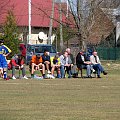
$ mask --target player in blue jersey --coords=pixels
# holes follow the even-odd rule
[[[3,44],[4,42],[4,40],[2,39],[0,39],[0,69],[2,73],[3,71],[3,78],[7,80],[7,62],[6,58],[11,52],[11,51],[8,47]]]

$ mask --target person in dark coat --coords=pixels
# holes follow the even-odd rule
[[[88,78],[91,78],[91,68],[92,70],[91,62],[90,61],[86,61],[86,59],[84,55],[84,51],[81,51],[77,54],[76,59],[76,64],[78,69],[86,69],[86,73]]]
[[[47,69],[48,74],[52,73],[50,71],[50,57],[48,53],[50,53],[46,50],[45,50],[42,56],[43,64],[44,64],[46,69]]]
[[[15,69],[18,69],[22,71],[22,75],[24,79],[28,79],[26,76],[25,66],[24,61],[24,59],[22,55],[21,54],[17,54],[13,56],[8,65],[8,70],[12,70],[12,79],[16,79],[15,74]]]

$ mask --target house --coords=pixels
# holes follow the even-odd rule
[[[116,30],[116,39],[115,37],[116,41],[116,46],[118,46],[118,43],[120,47],[120,5],[116,8],[112,8],[108,9],[102,8],[102,10],[103,10],[106,15],[107,13],[107,15],[109,18],[109,20],[110,18],[115,26]]]
[[[32,38],[35,40],[31,42],[34,43],[41,43],[38,40],[38,34],[41,32],[43,32],[45,35],[44,39],[45,37],[47,42],[47,38],[50,24],[50,19],[52,8],[52,0],[32,0],[31,7],[32,5],[31,16],[31,24],[32,30],[31,28]],[[4,13],[3,11],[0,15],[0,24],[1,26],[4,22],[6,18],[7,12],[8,10],[12,10],[14,14],[16,19],[17,25],[19,28],[21,39],[25,41],[26,43],[28,32],[28,0],[10,0],[9,2],[6,0],[4,0]],[[53,32],[59,25],[59,5],[55,3],[54,10],[53,28]],[[66,24],[66,16],[64,13],[62,16],[62,20],[63,24]],[[0,29],[0,32],[2,32],[2,29]],[[2,4],[3,6],[3,3]]]
[[[116,27],[116,39],[114,43],[116,44],[117,41],[120,36],[120,31],[119,33],[120,27],[120,11],[119,13],[120,9],[120,1],[118,0],[102,0],[100,3],[99,1],[100,0],[96,1],[97,2],[98,2],[97,5],[99,2],[99,6],[97,6],[93,13],[94,17],[94,19],[92,23],[92,25],[89,30],[90,32],[87,39],[88,39],[88,44],[91,44],[96,45],[100,44],[101,41],[106,40],[107,40],[107,38],[112,35],[114,30]]]

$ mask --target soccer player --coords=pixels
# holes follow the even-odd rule
[[[4,42],[4,40],[2,39],[0,39],[0,68],[3,73],[3,78],[7,80],[8,80],[7,75],[7,62],[6,58],[11,52],[11,51],[8,47],[3,44]]]

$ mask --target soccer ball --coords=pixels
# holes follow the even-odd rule
[[[110,66],[110,63],[107,63],[107,66]]]

